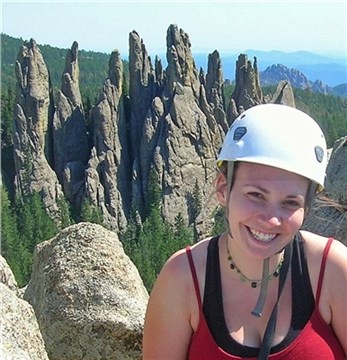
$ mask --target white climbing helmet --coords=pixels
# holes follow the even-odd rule
[[[324,187],[324,183],[327,160],[327,151],[325,137],[320,127],[310,116],[299,110],[288,106],[277,104],[262,104],[251,108],[243,112],[234,122],[227,133],[217,160],[217,164],[219,168],[224,161],[244,161],[267,165],[286,170],[304,176],[317,184],[316,190],[321,191]]]

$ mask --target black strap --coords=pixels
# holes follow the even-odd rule
[[[277,300],[270,317],[265,331],[262,343],[260,349],[259,354],[257,360],[267,360],[271,350],[275,329],[277,317],[278,307],[278,303],[284,287],[291,261],[293,248],[293,243],[292,241],[285,247],[284,261],[279,277],[279,284]]]

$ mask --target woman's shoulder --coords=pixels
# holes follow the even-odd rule
[[[337,240],[333,240],[326,257],[324,274],[323,278],[321,299],[326,300],[329,304],[337,298],[341,299],[341,284],[346,284],[347,276],[347,247],[341,242]],[[322,263],[323,255],[329,240],[329,238],[305,231],[301,232],[303,238],[308,265],[313,292],[316,294],[319,276],[322,268]],[[345,292],[343,301],[347,301]]]
[[[328,243],[329,239],[328,237],[323,236],[307,231],[300,231],[305,245],[305,249],[309,256],[312,256],[313,258],[317,257],[321,259],[324,251]],[[327,260],[328,262],[336,260],[340,258],[345,259],[347,258],[347,247],[340,241],[332,238],[332,242],[329,251]]]
[[[207,238],[192,245],[186,247],[177,251],[173,254],[170,257],[166,262],[161,272],[166,272],[175,276],[182,274],[186,274],[190,267],[188,258],[187,253],[187,248],[191,252],[195,268],[197,270],[203,265],[206,260],[206,254],[208,245],[211,238]]]

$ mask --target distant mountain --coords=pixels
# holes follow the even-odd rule
[[[309,52],[303,51],[288,53],[280,51],[270,51],[246,50],[242,53],[246,54],[251,61],[256,57],[259,71],[263,71],[268,67],[274,64],[282,64],[289,68],[294,68],[304,73],[308,80],[313,81],[319,80],[331,87],[347,83],[347,58],[334,58],[320,55]],[[234,80],[235,76],[235,64],[239,54],[234,54],[220,53],[224,75],[226,79]],[[197,67],[202,67],[205,71],[207,68],[207,64],[208,54],[197,53],[193,55]]]
[[[334,93],[342,97],[346,97],[347,99],[347,83],[343,84],[342,84],[334,87],[333,90],[334,88]]]
[[[305,90],[305,89],[309,89],[314,92],[318,93],[338,95],[338,96],[347,97],[347,84],[343,84],[335,87],[330,87],[319,80],[317,80],[314,82],[309,80],[303,73],[296,69],[290,68],[280,64],[272,65],[260,72],[260,82],[262,86],[274,85],[275,86],[282,80],[288,80],[294,88]]]

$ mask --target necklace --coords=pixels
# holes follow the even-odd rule
[[[230,253],[228,245],[228,237],[226,240],[227,255],[227,260],[230,262],[230,266],[231,270],[236,270],[240,277],[240,281],[243,282],[249,282],[252,288],[256,288],[259,284],[261,284],[262,280],[254,280],[250,279],[245,275],[242,272],[236,265]],[[274,277],[278,277],[281,268],[283,263],[284,257],[284,251],[282,251],[281,257],[279,262],[274,272],[268,275],[268,280],[270,280]]]

